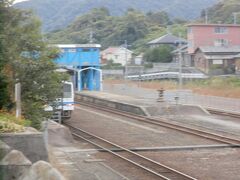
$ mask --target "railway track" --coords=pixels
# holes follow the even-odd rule
[[[160,163],[141,155],[128,149],[116,144],[109,141],[93,134],[79,128],[75,127],[69,123],[64,122],[64,125],[68,126],[75,137],[80,138],[92,144],[97,147],[106,151],[111,154],[120,158],[137,167],[158,178],[158,179],[171,180],[195,180],[196,178],[190,176],[172,168]],[[121,153],[110,150],[115,148],[121,149]]]
[[[80,102],[82,103],[78,103],[78,104],[97,109],[103,111],[108,112],[126,117],[134,119],[139,121],[144,122],[171,129],[182,132],[188,134],[196,136],[215,141],[221,143],[228,144],[240,147],[240,139],[231,138],[229,137],[213,133],[207,131],[199,130],[194,128],[176,124],[174,123],[169,122],[165,119],[156,118],[143,116],[138,115],[129,113],[127,112],[120,111],[113,108],[105,107],[106,106],[102,107],[101,106],[87,103]]]
[[[212,114],[219,115],[227,116],[235,118],[239,118],[240,120],[240,114],[238,113],[228,112],[220,110],[213,109],[209,108],[206,109]]]

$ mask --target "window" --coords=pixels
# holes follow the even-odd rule
[[[64,84],[63,87],[63,97],[66,98],[72,98],[72,88],[70,84]]]
[[[223,64],[223,60],[213,60],[213,64],[217,64],[218,65]]]
[[[215,33],[218,34],[223,34],[227,33],[227,27],[215,27]]]
[[[89,52],[91,50],[88,48],[83,48],[82,51],[85,52]]]
[[[188,31],[187,29],[189,35],[190,34],[192,33],[192,27],[188,27]]]
[[[188,43],[188,48],[193,48],[194,46],[193,40],[189,40]]]
[[[117,58],[118,60],[118,55],[114,55],[116,60]]]
[[[68,49],[68,53],[69,52],[75,53],[76,51],[76,49]]]
[[[227,46],[228,45],[228,41],[225,39],[216,39],[214,42],[214,46]]]

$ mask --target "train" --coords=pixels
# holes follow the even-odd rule
[[[53,115],[52,115],[51,119],[57,121],[61,121],[70,118],[73,110],[74,110],[74,88],[73,83],[68,81],[64,81],[63,84],[62,93],[62,97],[59,97],[56,101],[57,107],[54,109],[52,106],[48,105],[45,107],[45,111],[51,112],[49,111],[54,111]]]

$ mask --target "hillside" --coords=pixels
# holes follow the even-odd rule
[[[145,14],[139,11],[133,10],[128,10],[124,15],[120,16],[111,16],[106,8],[101,8],[99,9],[94,9],[88,13],[79,17],[65,29],[49,33],[45,37],[52,43],[89,43],[90,39],[90,33],[92,30],[93,37],[92,39],[93,43],[99,43],[105,48],[109,46],[115,46],[124,44],[124,40],[127,40],[131,46],[130,48],[139,52],[141,52],[145,49],[144,45],[149,41],[167,33],[167,29],[166,26],[174,23],[174,25],[171,25],[171,32],[176,35],[179,35],[179,33],[184,36],[186,32],[186,27],[182,23],[186,22],[178,20],[172,21],[165,12],[161,12],[151,13]]]
[[[237,18],[237,23],[240,24],[240,1],[238,0],[224,0],[220,2],[212,7],[211,7],[207,9],[209,18],[209,23],[233,23],[233,13],[238,13]],[[204,19],[204,11],[202,14],[202,19]]]
[[[84,14],[95,8],[105,7],[109,9],[111,15],[121,15],[125,13],[127,9],[132,8],[145,12],[154,11],[164,11],[168,13],[172,17],[176,17],[186,19],[191,19],[199,17],[201,10],[205,8],[209,7],[218,2],[219,0],[147,0],[117,0],[119,1],[113,0],[70,0],[66,1],[62,0],[30,0],[15,4],[15,7],[25,9],[33,9],[43,21],[43,31],[49,31],[59,29],[67,26],[77,17],[82,14]]]

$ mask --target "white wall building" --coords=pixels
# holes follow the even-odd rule
[[[127,61],[127,64],[130,64],[132,59],[133,52],[123,47],[110,47],[101,52],[101,57],[103,65],[104,64],[108,63],[106,62],[112,60],[114,64],[115,63],[118,63],[122,65],[123,66],[125,66]]]

